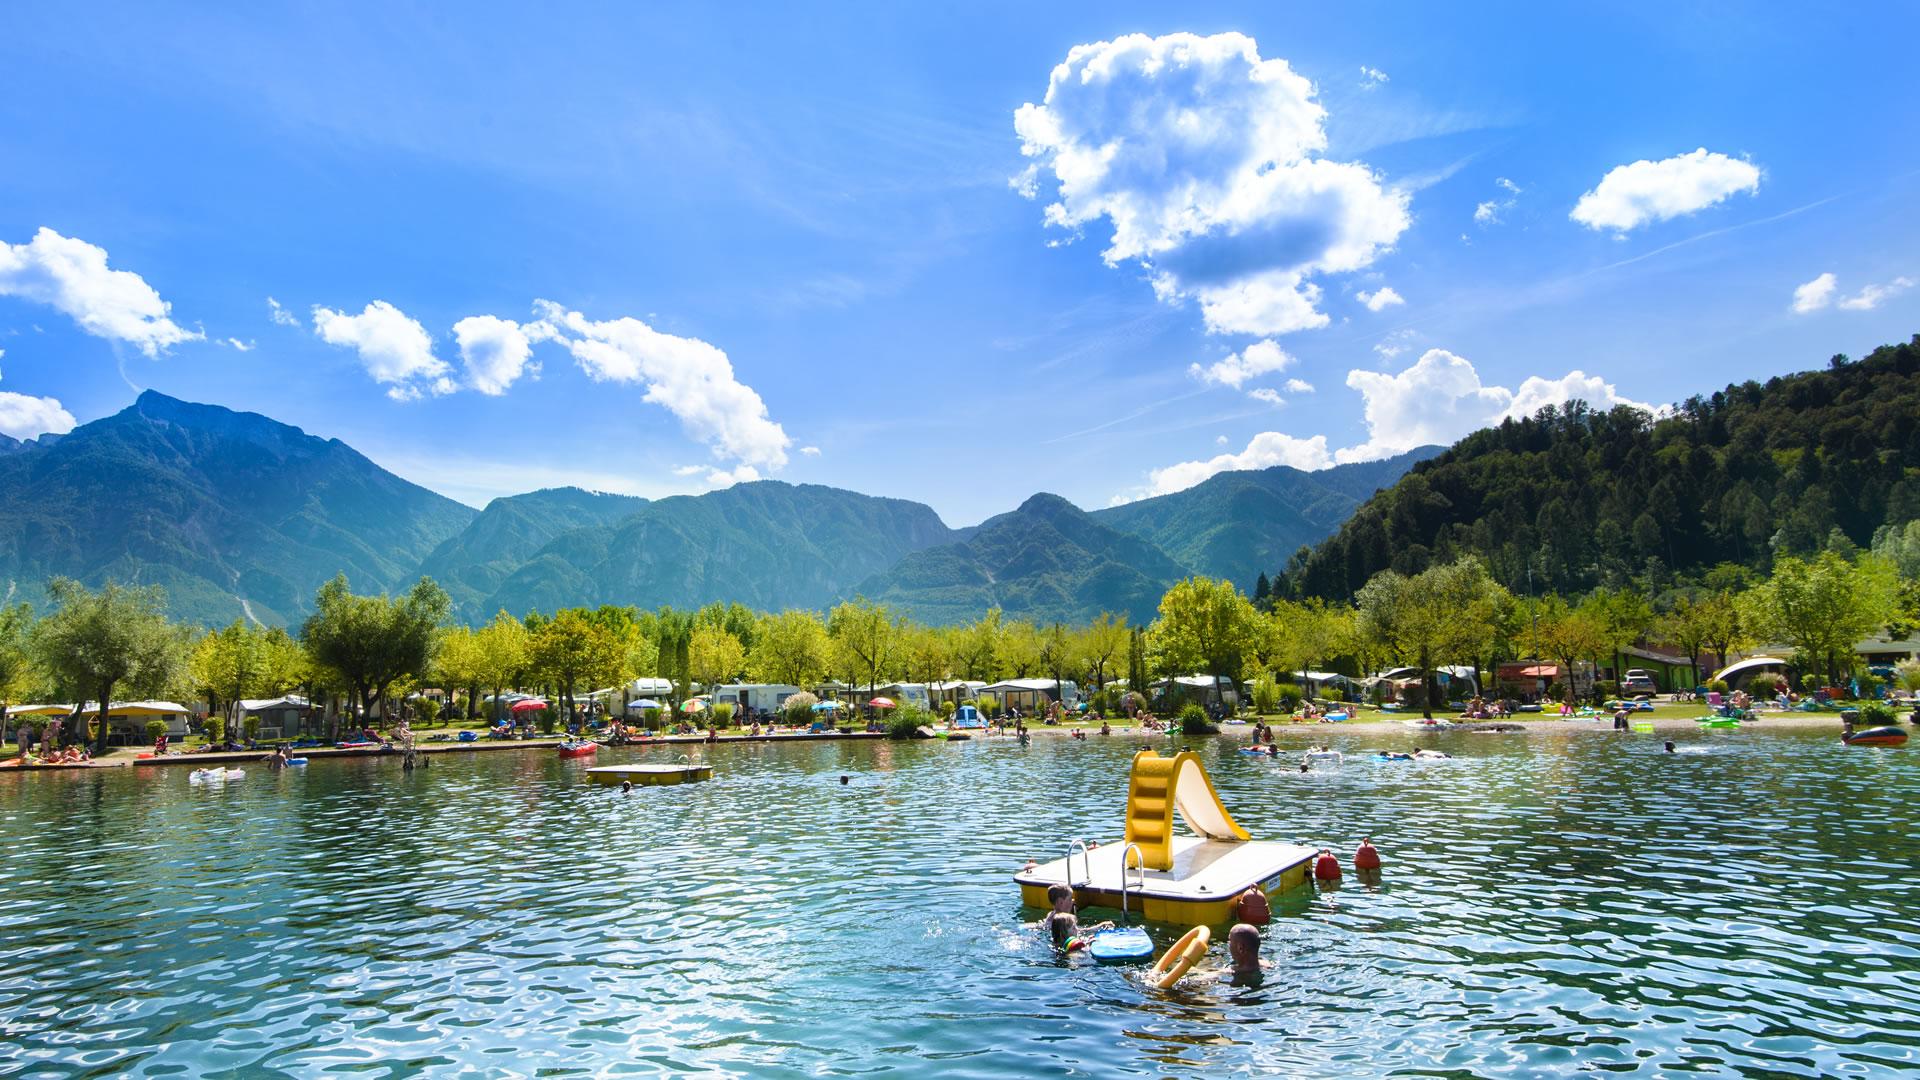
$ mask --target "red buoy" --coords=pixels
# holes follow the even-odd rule
[[[1363,840],[1356,851],[1353,860],[1355,870],[1372,870],[1381,868],[1381,859],[1378,850],[1367,840]]]
[[[1336,880],[1342,876],[1340,865],[1335,857],[1330,852],[1324,851],[1316,858],[1314,865],[1314,875],[1316,879],[1325,881]]]

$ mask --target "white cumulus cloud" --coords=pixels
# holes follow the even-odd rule
[[[1369,439],[1365,443],[1338,451],[1335,458],[1342,462],[1379,459],[1424,445],[1448,445],[1471,432],[1509,419],[1530,416],[1547,405],[1580,399],[1601,410],[1624,404],[1651,411],[1651,407],[1619,396],[1613,385],[1577,370],[1553,381],[1532,375],[1517,390],[1484,384],[1471,362],[1444,349],[1430,349],[1408,368],[1396,374],[1359,370],[1349,371],[1347,385],[1361,394]]]
[[[535,309],[586,374],[596,381],[644,384],[646,401],[663,406],[677,417],[688,434],[707,442],[717,456],[758,468],[779,468],[787,464],[790,436],[768,416],[767,406],[756,391],[739,381],[724,351],[702,340],[663,333],[630,316],[598,322],[548,301],[536,301]],[[735,468],[732,482],[759,478]]]
[[[1384,286],[1372,293],[1361,291],[1357,293],[1357,297],[1369,310],[1377,313],[1390,306],[1405,304],[1404,298],[1389,286]]]
[[[1046,223],[1075,234],[1104,216],[1112,228],[1103,256],[1110,266],[1133,261],[1144,266],[1162,300],[1196,299],[1212,332],[1273,335],[1326,325],[1313,275],[1351,271],[1370,265],[1410,225],[1407,194],[1385,188],[1368,166],[1316,157],[1326,147],[1325,110],[1314,98],[1314,86],[1281,59],[1262,59],[1254,39],[1234,32],[1205,37],[1182,33],[1153,38],[1137,34],[1075,47],[1053,71],[1043,104],[1025,103],[1014,115],[1022,152],[1033,162],[1014,186],[1031,197],[1040,194],[1042,173],[1050,175],[1057,198],[1046,207]]]
[[[1623,233],[1644,225],[1697,212],[1740,192],[1757,193],[1762,171],[1750,162],[1702,149],[1659,161],[1642,160],[1616,167],[1606,174],[1595,188],[1582,195],[1569,217],[1595,230],[1610,229]]]
[[[151,358],[180,342],[204,339],[200,332],[187,330],[170,320],[170,306],[142,277],[130,271],[108,269],[108,253],[102,248],[42,226],[28,243],[13,246],[0,241],[0,296],[13,296],[52,307],[75,320],[89,335],[129,343]]]
[[[1114,504],[1180,491],[1193,486],[1221,472],[1257,469],[1286,465],[1305,471],[1324,469],[1333,463],[1323,434],[1304,439],[1279,432],[1263,432],[1253,436],[1244,450],[1236,453],[1225,453],[1203,460],[1181,462],[1151,471],[1143,488],[1115,497]]]
[[[1819,310],[1829,306],[1837,289],[1837,278],[1832,272],[1826,272],[1799,286],[1794,290],[1791,308],[1793,312],[1803,314]]]
[[[58,399],[0,391],[0,433],[19,439],[30,439],[46,433],[64,434],[72,430],[77,422],[74,416],[66,410]]]
[[[1839,300],[1837,306],[1844,310],[1871,310],[1876,307],[1884,300],[1905,290],[1913,285],[1913,281],[1902,275],[1883,285],[1870,284],[1864,287],[1855,295]]]
[[[1243,349],[1209,365],[1191,364],[1188,373],[1204,382],[1238,388],[1249,380],[1262,375],[1282,371],[1294,363],[1294,358],[1270,339],[1248,345]]]
[[[239,339],[230,337],[224,340],[228,346],[239,352],[243,353],[252,351],[255,347],[255,343],[251,340],[247,341],[242,341]]]
[[[273,296],[268,296],[266,300],[271,321],[278,325],[298,328],[301,324],[299,318],[280,304]]]
[[[388,396],[396,400],[413,400],[424,392],[436,395],[451,393],[455,388],[449,366],[433,354],[433,339],[420,324],[389,303],[379,300],[370,302],[359,316],[316,305],[313,309],[314,332],[328,344],[355,349],[369,375],[377,382],[388,386]]]
[[[468,386],[487,396],[501,396],[524,374],[538,374],[539,365],[530,363],[533,342],[551,337],[551,331],[544,323],[522,324],[488,315],[466,317],[453,325],[452,329],[460,352]]]
[[[1257,388],[1247,392],[1250,399],[1277,406],[1282,406],[1286,405],[1286,400],[1278,391],[1268,388]],[[1224,445],[1224,436],[1220,438]]]
[[[800,454],[807,456],[819,456],[821,452],[820,448],[816,446],[805,446],[800,448]]]
[[[1285,389],[1291,393],[1315,393],[1315,387],[1310,383],[1298,378],[1289,378],[1285,384]]]

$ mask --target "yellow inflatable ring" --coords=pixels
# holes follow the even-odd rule
[[[1210,930],[1206,925],[1193,927],[1158,959],[1151,970],[1150,976],[1159,990],[1170,990],[1195,964],[1207,952],[1210,942]]]

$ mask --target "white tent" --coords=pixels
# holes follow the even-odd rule
[[[1776,668],[1784,672],[1789,661],[1774,657],[1759,656],[1747,658],[1727,666],[1714,674],[1713,681],[1725,680],[1730,686],[1744,683],[1754,675],[1767,668]]]

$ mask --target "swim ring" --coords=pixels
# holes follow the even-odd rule
[[[1185,934],[1156,961],[1150,973],[1156,987],[1161,990],[1171,989],[1194,965],[1206,952],[1210,942],[1210,930],[1206,925],[1199,925],[1192,928]]]

